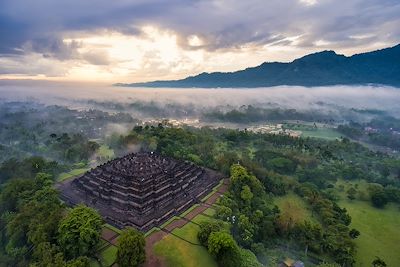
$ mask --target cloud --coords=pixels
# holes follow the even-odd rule
[[[396,0],[353,0],[345,1],[325,0],[249,0],[245,1],[233,0],[123,0],[119,1],[97,0],[88,1],[74,0],[1,0],[0,5],[0,58],[8,58],[13,64],[0,66],[1,72],[11,73],[14,65],[31,57],[42,57],[62,66],[68,65],[72,68],[85,65],[103,66],[102,72],[115,73],[115,69],[130,64],[129,72],[134,73],[136,68],[146,69],[145,65],[135,66],[139,63],[162,62],[165,58],[165,54],[161,53],[162,47],[153,49],[153,54],[146,49],[135,51],[139,47],[133,43],[129,43],[131,50],[127,51],[126,58],[131,58],[131,64],[122,63],[122,58],[114,56],[113,47],[121,44],[105,42],[107,47],[87,42],[94,37],[105,37],[121,35],[128,41],[153,43],[161,46],[165,43],[156,39],[166,34],[173,39],[181,51],[177,52],[178,57],[167,60],[166,69],[180,65],[189,70],[186,60],[191,58],[196,51],[200,51],[198,58],[218,58],[218,55],[237,53],[239,58],[245,57],[238,54],[246,52],[248,57],[258,56],[245,62],[255,64],[272,59],[289,60],[287,55],[296,56],[323,49],[334,49],[341,53],[354,53],[393,45],[400,42],[400,2]],[[192,64],[192,73],[197,70],[200,63],[195,60]],[[149,34],[148,28],[157,30],[159,35]],[[233,61],[235,70],[244,65]],[[188,56],[187,51],[193,51],[192,55]],[[150,58],[142,60],[144,55]]]
[[[89,63],[95,65],[109,65],[111,62],[108,54],[106,50],[100,50],[96,51],[90,51],[82,54],[82,58]]]

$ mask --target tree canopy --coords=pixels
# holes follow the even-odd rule
[[[143,234],[132,228],[126,228],[121,234],[118,240],[118,246],[117,257],[116,261],[120,267],[134,267],[139,266],[144,263],[146,258],[145,249],[145,240]]]
[[[97,244],[99,243],[101,231],[101,227],[103,223],[101,216],[93,209],[83,205],[78,205],[71,210],[65,218],[61,220],[58,231],[59,235],[58,240],[59,244],[65,255],[69,259],[81,256],[91,256],[95,251]]]

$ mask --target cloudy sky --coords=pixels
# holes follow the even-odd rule
[[[260,64],[265,61],[290,61],[305,54],[328,49],[347,55],[388,47],[400,43],[400,0],[170,0],[0,0],[0,79],[38,79],[84,81],[127,82],[180,78],[206,71],[232,71]]]

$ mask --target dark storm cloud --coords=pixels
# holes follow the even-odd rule
[[[173,31],[179,35],[179,44],[188,49],[205,48],[209,50],[228,49],[247,44],[258,45],[295,45],[299,47],[311,47],[318,39],[332,43],[332,49],[343,47],[362,46],[374,42],[393,44],[400,41],[400,2],[396,0],[350,0],[346,1],[320,0],[310,6],[299,0],[250,0],[244,1],[224,0],[206,0],[202,1],[184,0],[140,0],[134,1],[84,0],[0,0],[0,56],[33,52],[60,60],[77,58],[78,43],[66,44],[61,40],[66,36],[78,36],[104,30],[118,31],[125,34],[139,35],[141,26],[149,24]],[[204,41],[203,45],[196,48],[190,47],[186,40],[191,34],[196,34]],[[300,36],[296,44],[286,37]],[[106,64],[107,60],[103,58],[97,64]],[[89,60],[93,61],[93,55],[85,55]],[[353,38],[359,36],[363,38]]]

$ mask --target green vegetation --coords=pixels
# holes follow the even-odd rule
[[[396,150],[400,150],[400,120],[394,117],[388,116],[380,116],[382,117],[375,118],[368,122],[364,123],[351,122],[348,124],[338,126],[338,131],[344,135],[350,138],[366,142],[367,143],[387,147]]]
[[[106,145],[102,144],[99,148],[96,153],[98,158],[100,162],[105,162],[114,158],[115,156],[115,152]]]
[[[350,228],[351,218],[345,209],[337,204],[338,194],[333,188],[338,179],[349,181],[364,180],[368,183],[380,184],[370,188],[366,194],[383,191],[389,202],[398,202],[398,183],[396,178],[399,161],[378,153],[373,153],[366,148],[347,139],[333,140],[293,138],[286,136],[261,134],[223,129],[212,130],[205,128],[200,129],[167,127],[160,123],[158,126],[135,127],[127,136],[121,136],[114,149],[118,150],[130,144],[141,143],[163,154],[188,160],[194,160],[199,164],[228,173],[232,164],[231,185],[228,193],[220,201],[214,216],[230,225],[230,233],[240,248],[250,249],[262,263],[269,263],[268,251],[278,249],[283,246],[290,246],[292,254],[306,262],[335,261],[346,266],[353,266],[357,250],[354,241],[363,236],[362,230]],[[282,201],[285,197],[299,199],[291,210],[290,202]],[[277,201],[281,209],[274,205],[273,200],[280,196]],[[356,188],[357,193],[351,192],[357,198],[359,193]],[[241,165],[234,165],[239,161]],[[348,194],[344,190],[341,194]]]
[[[193,244],[201,244],[197,236],[200,229],[196,223],[200,223],[214,221],[214,219],[200,214],[196,216],[193,220],[194,223],[188,223],[182,227],[173,230],[173,235],[168,235],[155,245],[154,250],[157,255],[166,262],[167,266],[173,267],[177,266],[188,267],[209,266],[212,267],[217,266],[215,261],[203,246]],[[176,236],[183,237],[184,241]],[[192,244],[186,241],[192,242]]]
[[[120,267],[135,267],[139,266],[144,263],[146,258],[145,251],[145,240],[143,234],[132,228],[125,228],[118,239],[118,246],[116,262]]]
[[[368,202],[357,200],[351,201],[345,200],[339,201],[340,205],[346,208],[352,217],[352,222],[350,226],[355,228],[360,231],[360,235],[356,240],[357,251],[356,256],[356,266],[369,266],[376,256],[378,256],[384,260],[389,266],[396,266],[400,265],[400,256],[395,249],[398,245],[400,233],[400,214],[397,205],[391,204],[383,209],[373,208]]]
[[[114,263],[116,262],[116,257],[118,249],[116,246],[111,245],[102,251],[101,251],[99,259],[102,264],[102,266],[110,266]]]
[[[309,137],[314,138],[319,138],[327,140],[331,140],[340,139],[342,134],[338,132],[335,128],[325,126],[325,125],[319,123],[315,124],[305,122],[303,123],[285,123],[284,126],[285,128],[302,132],[301,136],[305,138]]]
[[[26,266],[30,264],[34,266],[55,266],[66,267],[79,266],[83,267],[89,265],[89,258],[85,258],[97,247],[99,230],[96,226],[101,219],[99,215],[89,208],[79,206],[70,210],[67,214],[58,196],[58,192],[52,187],[52,177],[44,173],[38,173],[34,179],[13,179],[4,184],[0,196],[0,208],[1,216],[0,222],[2,227],[0,249],[1,249],[0,266]]]
[[[73,208],[67,216],[60,221],[58,242],[63,249],[63,251],[67,258],[75,258],[82,255],[85,256],[93,256],[98,243],[100,242],[101,227],[103,223],[101,216],[94,209],[79,204],[77,207]]]
[[[81,168],[77,169],[73,169],[70,171],[62,173],[58,175],[57,180],[59,182],[63,181],[79,176],[83,174],[89,170],[89,168]]]
[[[345,138],[338,138],[340,134],[333,129],[307,125],[300,126],[305,135],[319,138],[293,138],[289,136],[261,134],[243,130],[199,128],[175,128],[168,124],[136,126],[125,135],[115,134],[105,137],[99,130],[109,123],[134,121],[126,114],[113,115],[97,111],[73,111],[59,107],[41,107],[31,112],[12,112],[6,108],[5,112],[12,120],[0,114],[1,121],[8,126],[0,128],[0,243],[0,266],[85,266],[96,257],[105,267],[116,262],[117,247],[99,243],[99,235],[102,222],[98,214],[81,207],[66,209],[58,198],[58,192],[52,188],[53,182],[68,179],[83,173],[90,162],[101,162],[127,152],[129,148],[139,146],[143,149],[186,160],[230,175],[231,183],[227,192],[214,207],[195,217],[193,222],[173,231],[173,235],[168,235],[155,246],[155,253],[170,266],[206,266],[229,265],[256,266],[260,263],[272,265],[288,257],[304,261],[308,267],[323,262],[335,262],[343,266],[398,266],[400,262],[395,249],[400,241],[398,207],[400,200],[400,159],[370,150]],[[211,114],[221,120],[245,121],[249,118],[256,120],[272,117],[304,116],[315,121],[313,116],[293,110],[274,110],[247,106],[238,110]],[[386,145],[396,142],[397,121],[384,120],[373,120],[367,125],[356,126],[363,131],[365,126],[384,129],[379,134],[362,132],[361,141],[368,137],[377,144]],[[353,138],[359,132],[341,127],[342,134]],[[209,231],[202,231],[202,221],[209,226]],[[153,109],[148,112],[163,112]],[[41,112],[47,112],[42,119]],[[163,226],[178,218],[173,218]]]
[[[164,259],[168,267],[196,267],[203,266],[218,267],[215,261],[203,246],[193,245],[173,235],[168,235],[155,245],[154,252],[163,259]],[[192,238],[196,236],[198,230],[194,225],[188,224],[182,227],[182,232],[190,233]]]
[[[280,213],[282,217],[288,218],[292,221],[296,223],[300,223],[306,220],[316,221],[306,202],[302,198],[297,195],[293,193],[289,193],[289,194],[282,196],[274,198],[274,203],[277,205],[281,212]]]
[[[342,135],[338,132],[335,130],[331,128],[316,128],[318,129],[310,130],[302,130],[302,137],[306,137],[319,138],[329,140],[333,140],[341,138]]]
[[[325,119],[327,117],[323,114],[319,113],[313,113],[301,111],[294,109],[268,108],[257,107],[250,105],[246,106],[243,106],[237,109],[234,109],[227,111],[216,110],[203,114],[205,120],[213,121],[217,121],[237,123],[245,123],[254,122],[271,121],[294,120],[312,121]]]
[[[20,178],[29,179],[34,179],[38,173],[45,173],[49,174],[53,177],[58,175],[61,172],[68,168],[62,165],[55,161],[49,161],[42,157],[36,156],[31,156],[33,157],[28,157],[21,160],[13,158],[11,158],[1,163],[0,168],[0,185],[10,180],[15,179],[22,179]]]

